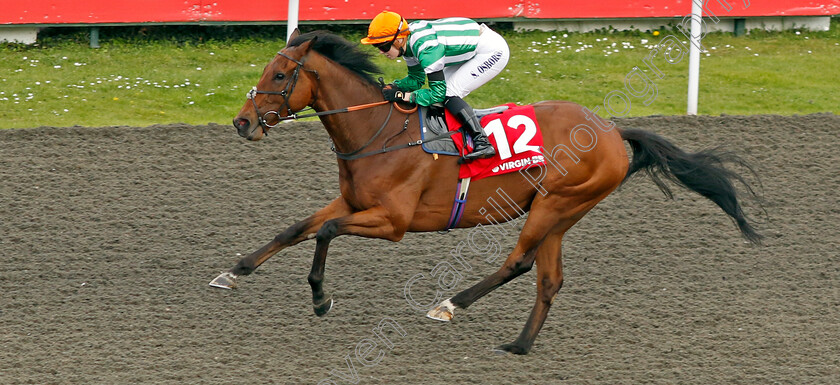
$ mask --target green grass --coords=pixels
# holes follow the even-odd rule
[[[245,92],[255,84],[264,66],[284,44],[285,28],[273,26],[246,27],[118,27],[102,29],[100,50],[88,48],[87,28],[59,28],[43,31],[36,46],[0,45],[0,128],[48,126],[95,126],[116,125],[139,126],[180,122],[192,124],[228,123],[245,101]],[[840,21],[833,19],[830,32],[789,31],[776,33],[756,31],[742,38],[722,33],[709,34],[703,42],[709,51],[701,56],[700,114],[799,114],[819,112],[840,113],[840,63]],[[656,38],[650,32],[594,33],[534,32],[518,33],[499,25],[511,48],[513,57],[503,73],[466,99],[477,108],[509,102],[529,103],[550,99],[572,100],[594,109],[611,90],[624,90],[624,78],[636,66],[646,69],[643,60],[655,43],[668,34],[686,39],[674,31],[664,31]],[[656,85],[657,96],[648,106],[633,97],[629,116],[685,114],[688,54],[679,63],[669,64],[659,55],[652,60],[663,73],[661,80],[649,70],[645,72]],[[405,75],[405,64],[377,57],[388,81]],[[351,40],[361,37],[363,26],[345,26],[332,29]]]

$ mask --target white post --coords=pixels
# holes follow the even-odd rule
[[[687,115],[697,115],[699,85],[700,51],[702,32],[701,20],[702,16],[702,1],[693,0],[692,4],[691,29],[689,39],[691,40],[689,46],[690,51],[688,80],[687,111]]]
[[[287,29],[286,42],[288,42],[292,33],[298,26],[299,0],[289,0],[288,3]]]

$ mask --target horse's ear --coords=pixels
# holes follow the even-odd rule
[[[289,42],[293,41],[293,40],[301,35],[300,30],[297,28],[295,28],[292,33],[291,33],[287,42],[287,46]]]
[[[309,52],[310,48],[314,46],[318,39],[317,35],[309,40],[302,44],[300,46],[304,53]]]

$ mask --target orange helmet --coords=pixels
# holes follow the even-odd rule
[[[398,14],[390,11],[383,11],[373,18],[369,27],[368,36],[360,40],[362,44],[374,44],[392,41],[399,37],[406,37],[409,33],[408,22]]]

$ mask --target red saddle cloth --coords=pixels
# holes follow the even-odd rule
[[[545,164],[545,159],[540,150],[543,144],[543,140],[532,105],[520,106],[510,103],[508,109],[501,113],[487,115],[481,118],[480,122],[487,137],[497,152],[496,156],[486,159],[480,159],[460,165],[459,178],[471,178],[475,180],[525,169],[535,166]],[[464,141],[462,135],[458,133],[451,136],[461,155],[472,150],[472,142],[468,143],[468,151],[464,150]],[[450,131],[456,130],[462,126],[461,122],[446,110],[445,117]]]

